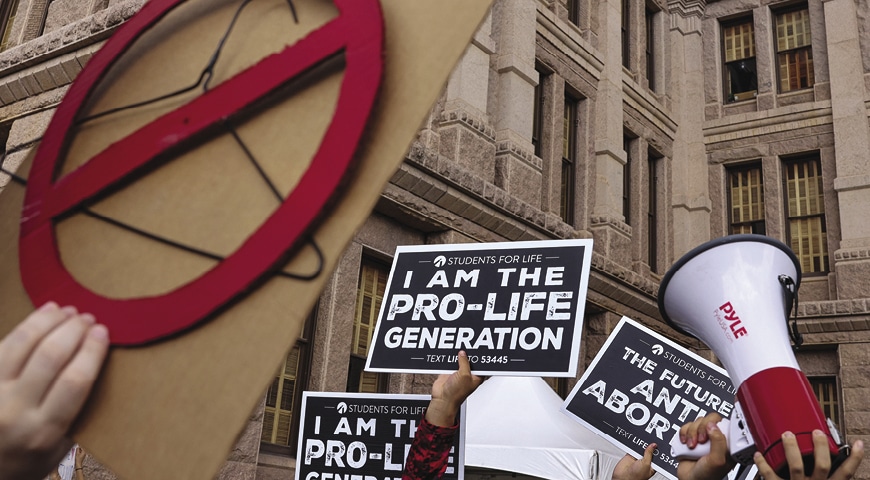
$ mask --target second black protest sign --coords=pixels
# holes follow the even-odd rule
[[[405,460],[430,399],[429,395],[304,392],[296,466],[296,480],[401,480]],[[460,418],[444,479],[459,480],[463,479],[464,437],[464,421]]]
[[[658,445],[652,463],[656,470],[676,480],[677,461],[671,457],[669,443],[682,425],[714,411],[728,419],[734,408],[736,390],[724,369],[717,366],[638,323],[623,317],[567,399],[563,407],[570,416],[599,433],[623,450],[639,457],[650,442]]]

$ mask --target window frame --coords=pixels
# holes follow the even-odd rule
[[[814,71],[814,64],[812,54],[812,36],[811,23],[809,17],[809,9],[808,4],[804,3],[778,9],[773,11],[773,27],[774,31],[772,36],[774,50],[777,87],[777,92],[781,94],[811,89],[814,87],[815,80]],[[805,10],[807,17],[806,28],[811,41],[806,45],[780,50],[779,45],[779,29],[778,22],[781,16]],[[783,55],[787,55],[804,51],[808,55],[804,58],[807,71],[808,86],[791,88],[784,90],[781,70],[782,68],[780,59]]]
[[[9,48],[10,36],[16,19],[18,14],[18,9],[20,6],[20,0],[10,0],[5,2],[0,2],[0,52],[7,50]]]
[[[632,184],[631,177],[633,165],[632,151],[638,138],[632,133],[626,130],[623,135],[623,148],[626,155],[626,162],[623,166],[623,180],[622,203],[623,222],[627,225],[631,226],[631,200],[632,202],[631,193]]]
[[[646,217],[647,222],[646,226],[647,234],[647,261],[651,272],[658,273],[658,244],[659,222],[658,214],[659,206],[658,198],[659,194],[658,180],[660,176],[661,168],[664,156],[649,146],[647,154],[647,213]]]
[[[751,233],[755,234],[766,235],[766,225],[767,221],[765,208],[764,179],[763,165],[760,159],[758,160],[737,165],[728,166],[726,169],[726,182],[728,222],[728,230],[729,234],[747,233],[741,229],[739,231],[734,227],[748,227]],[[759,183],[761,203],[759,207],[761,218],[744,221],[738,221],[734,218],[733,187],[732,179],[734,175],[747,172],[753,170],[757,170],[759,175]],[[760,223],[760,230],[756,227]],[[748,184],[746,188],[752,188]]]
[[[534,86],[532,121],[533,121],[532,130],[532,142],[534,155],[542,159],[542,142],[544,127],[544,100],[545,96],[543,91],[544,85],[551,73],[539,65],[535,65],[535,69],[538,74],[538,83]]]
[[[300,337],[289,353],[285,355],[275,379],[280,387],[284,369],[292,350],[299,348],[298,361],[294,389],[293,407],[289,429],[288,445],[263,440],[263,435],[266,430],[266,410],[264,410],[263,424],[260,440],[261,451],[268,453],[292,457],[296,455],[298,444],[298,437],[301,420],[301,409],[303,391],[307,390],[310,379],[313,356],[313,345],[318,307],[316,304],[305,321]],[[266,392],[266,409],[271,408],[277,409],[272,418],[277,419],[277,411],[280,407],[277,394],[275,407],[268,407],[269,393],[275,385],[274,380]],[[273,421],[273,434],[278,422]]]
[[[808,376],[808,380],[815,396],[819,403],[823,414],[832,421],[839,431],[842,437],[844,433],[842,396],[839,378],[835,375],[814,375]],[[834,397],[833,401],[824,399],[822,394],[820,396],[822,386],[828,386]],[[828,412],[834,413],[833,417],[828,416]],[[832,403],[831,407],[826,413],[826,408]]]
[[[820,152],[809,152],[781,158],[782,178],[782,189],[785,226],[785,242],[793,251],[799,260],[803,276],[825,276],[831,272],[831,253],[828,247],[826,206],[824,200],[825,193],[821,157]],[[821,201],[821,213],[792,215],[790,211],[789,184],[789,167],[802,162],[815,162],[818,174],[818,196]],[[795,249],[792,243],[792,220],[818,218],[821,236],[821,245],[824,250],[820,258],[823,264],[820,270],[813,270],[805,268],[802,248]]]
[[[566,0],[567,20],[572,24],[580,28],[580,0]]]
[[[720,21],[720,41],[721,47],[723,102],[727,104],[753,99],[757,97],[758,85],[757,55],[754,16],[750,14],[725,21]],[[728,56],[726,30],[739,25],[749,25],[752,30],[751,34],[752,44],[752,57],[742,57],[731,61],[727,60]],[[746,60],[751,58],[752,66],[754,73],[754,83],[755,89],[744,90],[736,93],[732,93],[731,71],[728,66]]]
[[[632,70],[631,53],[632,53],[631,42],[631,0],[622,0],[621,5],[621,23],[622,57],[622,66],[630,71]]]
[[[574,226],[575,221],[576,193],[577,149],[579,130],[580,99],[567,90],[564,94],[563,127],[563,145],[561,158],[560,195],[560,216],[565,223]]]
[[[357,342],[356,347],[352,344],[349,358],[346,385],[346,392],[364,393],[361,389],[364,383],[362,380],[364,375],[369,374],[374,377],[375,391],[369,393],[387,393],[389,386],[389,375],[384,373],[365,372],[364,367],[375,329],[377,324],[380,302],[382,302],[389,273],[389,267],[386,263],[368,255],[363,255],[360,265],[354,313],[352,342]],[[361,318],[365,293],[362,286],[365,279],[365,272],[367,268],[375,269],[380,274],[377,279],[383,278],[383,282],[379,282],[376,286],[377,291],[371,305],[371,324],[367,326],[369,330],[366,352],[361,354],[354,349],[359,346],[359,333],[357,329],[362,330]]]
[[[659,11],[653,9],[647,5],[645,9],[645,27],[646,31],[645,40],[646,44],[645,46],[646,76],[649,90],[656,92],[656,61],[654,45],[655,45],[655,27],[656,17]]]

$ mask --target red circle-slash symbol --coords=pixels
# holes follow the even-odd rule
[[[183,0],[153,0],[119,29],[79,74],[53,118],[35,157],[28,182],[22,215],[19,245],[22,282],[35,305],[51,300],[94,313],[100,322],[108,325],[114,345],[135,345],[153,341],[188,329],[250,290],[259,281],[287,261],[287,255],[319,215],[349,169],[374,104],[383,74],[383,23],[379,0],[334,0],[340,15],[294,44],[268,56],[176,110],[171,111],[110,146],[72,172],[55,180],[54,175],[63,160],[77,114],[108,70],[129,46]],[[237,250],[199,277],[173,291],[158,296],[117,299],[100,296],[77,282],[62,264],[56,242],[54,221],[121,183],[136,178],[152,162],[192,146],[205,132],[323,61],[344,51],[345,69],[334,116],[313,159],[292,193]]]

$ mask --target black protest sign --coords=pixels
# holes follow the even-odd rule
[[[575,376],[576,372],[592,248],[592,239],[548,241],[477,244],[409,246],[398,248],[384,296],[366,370],[405,372],[451,372],[457,369],[456,353],[466,350],[474,373],[485,375]]]
[[[303,392],[302,412],[296,464],[296,480],[401,480],[405,459],[413,441],[416,430],[422,419],[430,399],[429,395]],[[460,418],[444,479],[462,479],[464,459],[464,418]],[[464,416],[464,407],[460,416]]]
[[[601,434],[621,449],[638,457],[642,456],[647,444],[656,443],[658,447],[653,458],[653,467],[659,472],[675,480],[678,462],[670,457],[669,443],[682,425],[714,411],[729,419],[734,407],[736,389],[723,369],[624,316],[564,403],[563,408],[570,416]]]

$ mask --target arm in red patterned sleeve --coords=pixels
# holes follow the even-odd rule
[[[470,364],[467,353],[461,350],[458,354],[458,370],[449,375],[441,374],[432,385],[432,396],[424,417],[416,432],[414,440],[409,451],[402,480],[429,480],[440,479],[446,471],[450,451],[458,425],[456,419],[462,404],[482,382],[481,378],[471,373]]]
[[[449,427],[443,427],[431,424],[424,418],[417,430],[406,460],[402,480],[431,480],[440,479],[446,471],[450,451],[459,424]]]

